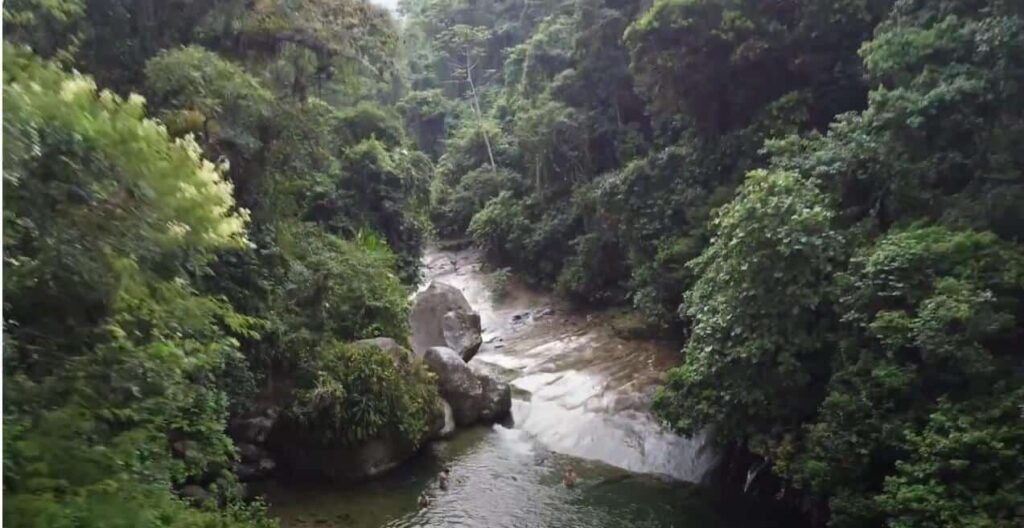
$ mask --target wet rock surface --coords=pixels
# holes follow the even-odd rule
[[[418,356],[422,356],[428,348],[435,346],[444,346],[456,350],[465,361],[472,357],[480,347],[482,330],[480,317],[473,309],[459,289],[443,282],[434,281],[416,295],[410,315],[411,341],[413,352]]]
[[[426,256],[428,282],[445,284],[459,290],[480,317],[484,341],[472,362],[474,372],[487,374],[510,385],[512,413],[516,428],[526,431],[544,447],[561,454],[600,461],[630,471],[659,474],[682,480],[699,481],[716,458],[711,449],[705,449],[703,437],[683,438],[665,430],[649,411],[651,396],[665,372],[681,360],[677,345],[646,339],[628,339],[616,332],[611,314],[580,312],[551,294],[538,292],[513,279],[500,299],[494,297],[488,286],[490,280],[476,249],[436,251]]]
[[[492,422],[499,421],[508,416],[511,410],[512,403],[511,396],[511,388],[507,383],[501,382],[486,374],[477,374],[478,381],[480,381],[483,393],[483,400],[480,412],[480,420],[486,422]]]
[[[470,361],[476,354],[482,344],[480,315],[475,312],[448,311],[442,318],[442,331],[445,344],[452,349],[466,362]]]
[[[423,357],[427,366],[437,377],[439,394],[450,404],[456,424],[461,426],[470,425],[476,422],[480,416],[483,405],[484,394],[481,382],[464,361],[452,349],[445,347],[429,347]]]
[[[433,440],[446,438],[452,435],[456,429],[456,425],[452,408],[450,404],[443,398],[438,398],[437,404],[439,408],[439,412],[437,414],[440,418],[431,428],[429,439]]]

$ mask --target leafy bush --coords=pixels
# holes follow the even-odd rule
[[[807,424],[803,445],[786,447],[787,456],[773,451],[783,473],[836,497],[832,506],[835,521],[849,523],[890,518],[902,510],[908,527],[926,525],[914,488],[927,485],[920,473],[909,474],[911,466],[930,473],[924,459],[933,461],[944,442],[968,441],[949,420],[963,420],[987,404],[1019,392],[1022,379],[1014,343],[1019,335],[1024,294],[1024,255],[988,232],[952,231],[939,227],[915,226],[892,232],[857,254],[837,281],[843,316],[842,337],[826,395],[815,418]],[[1024,462],[1013,461],[982,445],[964,445],[960,455],[975,464],[1012,472]],[[1010,442],[1014,437],[1001,432],[1008,408],[995,404],[977,415],[977,425]],[[965,472],[957,480],[983,498],[980,475]],[[926,493],[949,494],[949,507],[963,500],[955,489],[935,489]],[[967,522],[968,511],[947,512],[951,523]],[[1024,494],[989,499],[1024,505]],[[876,494],[883,478],[889,487],[885,497]],[[954,465],[944,472],[952,475],[959,471]],[[997,515],[1001,508],[987,510],[989,516]]]
[[[479,246],[486,252],[498,259],[506,259],[525,250],[525,243],[530,234],[531,227],[526,215],[526,211],[521,202],[515,198],[508,191],[503,191],[487,202],[484,208],[475,214],[470,223],[468,232]]]
[[[191,140],[173,140],[162,125],[146,118],[141,96],[132,95],[126,101],[107,91],[98,92],[90,78],[65,72],[5,43],[4,50],[4,192],[4,340],[4,518],[28,526],[241,526],[257,520],[244,509],[194,512],[172,495],[172,485],[215,472],[231,463],[234,448],[224,433],[228,397],[216,381],[225,367],[240,363],[237,342],[224,331],[247,332],[251,322],[220,300],[199,294],[190,281],[217,250],[245,244],[246,213],[235,209],[230,186]],[[193,440],[198,448],[185,460],[173,459],[168,445],[179,438]]]
[[[413,444],[418,444],[426,431],[429,418],[434,411],[438,396],[433,377],[419,361],[415,361],[406,350],[397,358],[373,346],[340,343],[332,341],[324,343],[316,355],[316,360],[305,367],[290,410],[290,418],[306,431],[304,437],[325,444],[338,443],[355,444],[387,434],[396,434]]]
[[[257,135],[259,127],[272,108],[273,98],[271,93],[263,87],[257,79],[235,64],[196,45],[163,52],[146,63],[146,92],[155,108],[162,109],[159,115],[173,135],[195,134],[208,144],[215,145],[218,152],[229,152],[233,148],[250,155],[263,145]]]
[[[405,136],[404,131],[397,115],[374,103],[363,101],[350,108],[341,110],[338,114],[338,136],[344,145],[352,146],[366,140],[374,139],[388,147],[396,147],[402,144]]]
[[[342,341],[382,336],[402,340],[407,336],[409,303],[407,293],[396,274],[394,257],[386,245],[372,242],[372,238],[364,238],[365,245],[335,237],[310,224],[287,225],[281,232],[281,249],[290,264],[274,303],[274,316],[282,342],[279,353],[292,365],[314,360],[321,343],[337,340]]]
[[[417,198],[426,197],[428,184],[427,173],[422,159],[418,164],[407,155],[389,152],[382,143],[374,139],[361,142],[345,151],[342,157],[344,175],[340,182],[340,190],[349,197],[347,211],[350,223],[358,228],[369,228],[382,234],[397,258],[398,272],[407,285],[418,282],[425,227],[420,223]]]
[[[455,105],[443,95],[440,90],[411,91],[399,104],[398,109],[403,115],[406,127],[422,151],[428,154],[434,159],[439,158],[443,153],[444,134],[455,119]]]
[[[436,179],[433,193],[433,221],[440,234],[447,236],[459,236],[466,232],[474,214],[481,210],[487,202],[499,195],[502,191],[507,191],[517,196],[521,194],[523,186],[520,176],[508,169],[500,167],[495,170],[488,166],[481,166],[464,175],[454,188],[446,188]]]
[[[692,333],[685,349],[683,365],[671,370],[668,383],[656,398],[655,408],[681,430],[693,433],[713,423],[725,438],[751,438],[752,445],[775,444],[787,430],[773,424],[790,423],[814,410],[814,397],[824,380],[819,377],[829,361],[828,353],[834,345],[829,336],[829,280],[842,254],[841,237],[831,227],[834,215],[829,198],[811,182],[793,173],[750,172],[736,199],[719,211],[712,225],[714,237],[710,246],[691,265],[699,278],[686,296],[685,312],[693,321]]]
[[[564,262],[555,284],[559,291],[573,299],[597,305],[620,303],[624,296],[623,280],[628,274],[625,261],[616,257],[621,250],[615,240],[610,238],[604,233],[589,233],[572,240],[572,255]]]

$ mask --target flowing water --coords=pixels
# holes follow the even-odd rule
[[[452,438],[429,445],[416,458],[382,479],[350,487],[272,483],[263,489],[271,510],[285,528],[323,526],[360,528],[449,527],[513,528],[712,527],[748,528],[782,526],[738,503],[720,504],[694,485],[716,460],[700,438],[686,439],[664,431],[647,411],[651,394],[664,372],[679,360],[675,348],[661,343],[620,339],[610,318],[576,313],[553,297],[513,284],[499,301],[490,294],[488,274],[481,270],[478,254],[471,250],[454,252],[429,252],[425,260],[428,280],[445,282],[461,289],[482,320],[484,345],[469,365],[507,380],[513,387],[512,423],[460,430]],[[580,481],[572,490],[561,485],[563,470],[571,464],[575,467]],[[451,468],[451,485],[447,491],[438,490],[435,477],[444,466]],[[425,492],[432,498],[429,506],[420,509],[416,499]]]

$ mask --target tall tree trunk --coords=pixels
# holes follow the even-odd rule
[[[467,81],[470,87],[473,104],[472,106],[478,119],[478,124],[483,125],[482,113],[480,109],[479,102],[472,75],[471,53],[467,49],[466,56],[466,71]],[[496,173],[496,166],[491,145],[487,131],[482,126],[481,131],[483,136],[489,159],[490,164],[493,172]]]

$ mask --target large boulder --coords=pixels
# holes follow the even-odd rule
[[[478,351],[482,344],[482,328],[479,314],[475,312],[465,312],[453,310],[445,313],[442,319],[442,333],[446,346],[454,350],[463,360],[468,362]]]
[[[424,354],[424,363],[437,375],[439,392],[444,400],[450,404],[455,423],[460,426],[470,425],[481,421],[490,422],[499,420],[507,416],[511,408],[511,392],[508,384],[497,381],[487,375],[474,373],[456,352],[446,347],[429,347]]]
[[[277,410],[272,408],[264,411],[262,415],[246,417],[232,420],[229,424],[228,430],[230,435],[236,442],[258,444],[263,443],[274,426],[277,420]]]
[[[409,439],[396,432],[386,433],[354,445],[319,437],[314,425],[303,423],[287,412],[282,416],[267,439],[267,447],[273,453],[274,473],[297,478],[308,478],[346,482],[355,482],[376,477],[396,467],[414,455],[426,440],[443,436],[447,427],[445,403],[438,397],[427,417],[427,428],[419,438]],[[388,356],[401,376],[409,375],[411,368],[419,368],[414,363],[413,354],[393,339],[384,337],[354,341],[353,346],[370,348]],[[261,457],[255,464],[240,465],[239,477],[255,478],[263,468]],[[259,455],[258,451],[247,447],[248,458],[253,459]]]
[[[465,360],[471,358],[480,347],[482,330],[479,315],[471,307],[460,290],[448,284],[435,281],[415,297],[410,316],[413,352],[418,356],[422,356],[429,347],[442,346],[452,348]]]
[[[483,391],[483,399],[479,420],[487,422],[493,422],[502,420],[510,413],[511,407],[511,391],[510,386],[506,383],[498,381],[488,375],[482,374],[477,374],[477,377],[481,384]]]
[[[427,440],[434,440],[448,437],[454,432],[456,427],[453,410],[450,404],[442,398],[437,398],[437,411],[431,417],[431,423],[428,429]]]
[[[445,438],[451,435],[455,432],[456,426],[453,409],[449,403],[442,398],[439,398],[444,416],[444,424],[441,429],[436,435],[440,438]]]
[[[423,357],[427,367],[437,375],[439,393],[451,406],[456,424],[461,426],[470,425],[476,422],[480,415],[483,401],[483,387],[479,380],[461,357],[451,349],[443,346],[436,346],[427,348]]]

